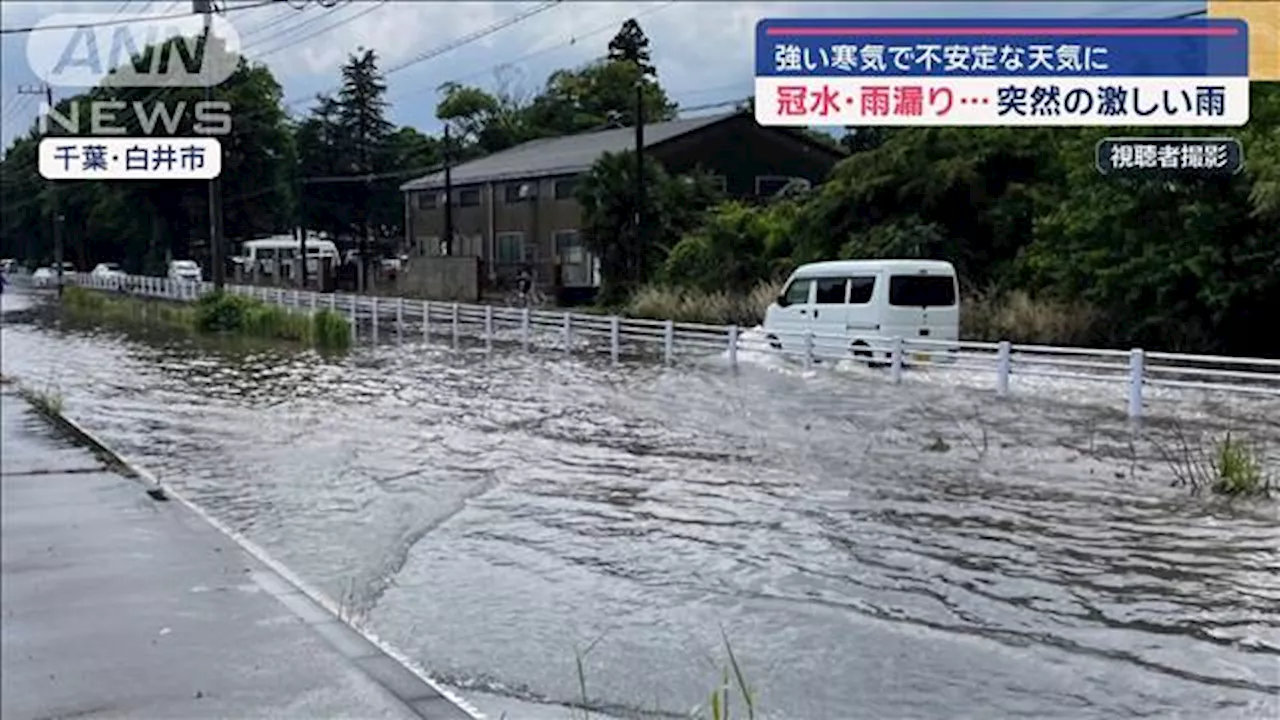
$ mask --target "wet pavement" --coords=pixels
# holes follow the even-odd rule
[[[5,718],[123,717],[184,718],[466,718],[402,669],[328,615],[308,607],[306,598],[181,504],[150,500],[142,485],[111,470],[87,450],[52,435],[47,423],[10,389],[0,396],[0,468],[3,636],[0,707]],[[365,673],[364,665],[377,666],[377,672]]]
[[[758,716],[790,720],[1006,718],[1274,718],[1280,711],[1280,578],[1276,574],[1280,529],[1274,501],[1223,501],[1175,487],[1163,451],[1231,430],[1260,444],[1272,468],[1280,465],[1280,409],[1275,400],[1190,394],[1161,398],[1182,420],[1130,427],[1109,387],[1063,381],[1009,399],[924,377],[895,387],[870,374],[802,371],[791,365],[744,357],[736,373],[716,357],[669,368],[499,347],[493,354],[404,340],[334,358],[278,347],[224,345],[113,326],[92,327],[5,305],[3,371],[62,389],[71,415],[329,594],[350,604],[383,636],[495,717],[564,719],[583,695],[574,655],[582,653],[588,702],[618,717],[678,716],[702,701],[721,676],[725,633],[760,699]]]

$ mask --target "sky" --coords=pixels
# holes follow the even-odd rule
[[[474,41],[462,42],[471,34],[533,10],[545,2],[439,2],[404,0],[340,0],[334,8],[324,8],[315,0],[281,0],[267,7],[244,9],[262,0],[228,0],[226,17],[241,38],[244,56],[267,65],[281,84],[290,112],[304,114],[316,93],[335,89],[341,64],[361,47],[376,50],[383,70],[404,66],[387,75],[390,120],[433,134],[441,128],[434,116],[440,85],[453,81],[530,96],[540,90],[551,71],[583,65],[605,53],[608,41],[626,19],[636,17],[649,38],[658,77],[671,98],[687,109],[739,100],[753,94],[753,29],[759,19],[789,17],[899,17],[1122,18],[1165,17],[1205,8],[1205,0],[1129,0],[985,2],[968,1],[798,2],[697,2],[690,0],[635,2],[591,2],[566,0]],[[7,148],[15,137],[26,133],[35,121],[39,98],[18,93],[21,87],[40,84],[27,62],[28,42],[39,42],[39,32],[0,34],[0,147]],[[138,13],[172,14],[190,8],[190,0],[104,0],[73,2],[6,0],[0,3],[0,27],[31,27],[52,14],[94,12],[119,18]],[[55,97],[76,93],[75,88],[55,88]],[[456,43],[457,48],[435,52]]]

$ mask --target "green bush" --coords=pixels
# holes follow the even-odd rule
[[[349,347],[352,339],[350,320],[331,310],[320,310],[312,316],[312,335],[316,345],[323,348],[336,349],[345,349]]]
[[[204,295],[197,301],[196,316],[196,328],[202,332],[242,332],[245,328],[245,317],[250,308],[260,304],[247,297],[214,292]]]

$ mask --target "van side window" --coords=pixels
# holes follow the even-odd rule
[[[812,282],[810,279],[799,279],[792,282],[785,294],[785,299],[788,305],[807,304],[809,299],[809,292]]]
[[[870,302],[872,298],[875,286],[875,276],[866,276],[864,277],[853,277],[849,278],[849,304],[866,304]]]
[[[890,278],[889,299],[890,305],[904,307],[950,307],[956,305],[956,296],[955,279],[950,276],[894,276]]]
[[[817,280],[816,300],[815,304],[844,304],[845,300],[845,284],[846,282],[844,278],[822,278]]]

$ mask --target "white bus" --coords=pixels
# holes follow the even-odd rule
[[[857,357],[876,362],[891,360],[892,352],[887,346],[894,338],[940,341],[959,341],[959,291],[955,268],[948,262],[932,260],[883,260],[830,261],[807,264],[797,269],[788,280],[776,302],[768,308],[763,327],[773,348],[790,353],[806,352],[808,333],[812,333],[816,356]],[[915,360],[928,360],[933,353],[928,352]],[[946,345],[937,351],[955,350]]]
[[[291,235],[280,235],[261,239],[245,241],[242,246],[241,256],[246,271],[252,275],[272,277],[275,273],[278,262],[281,267],[281,276],[292,277],[294,260],[300,257],[301,243],[297,238]],[[306,242],[307,268],[308,275],[314,278],[319,271],[321,258],[329,258],[334,266],[340,263],[338,250],[334,242],[309,235]]]

